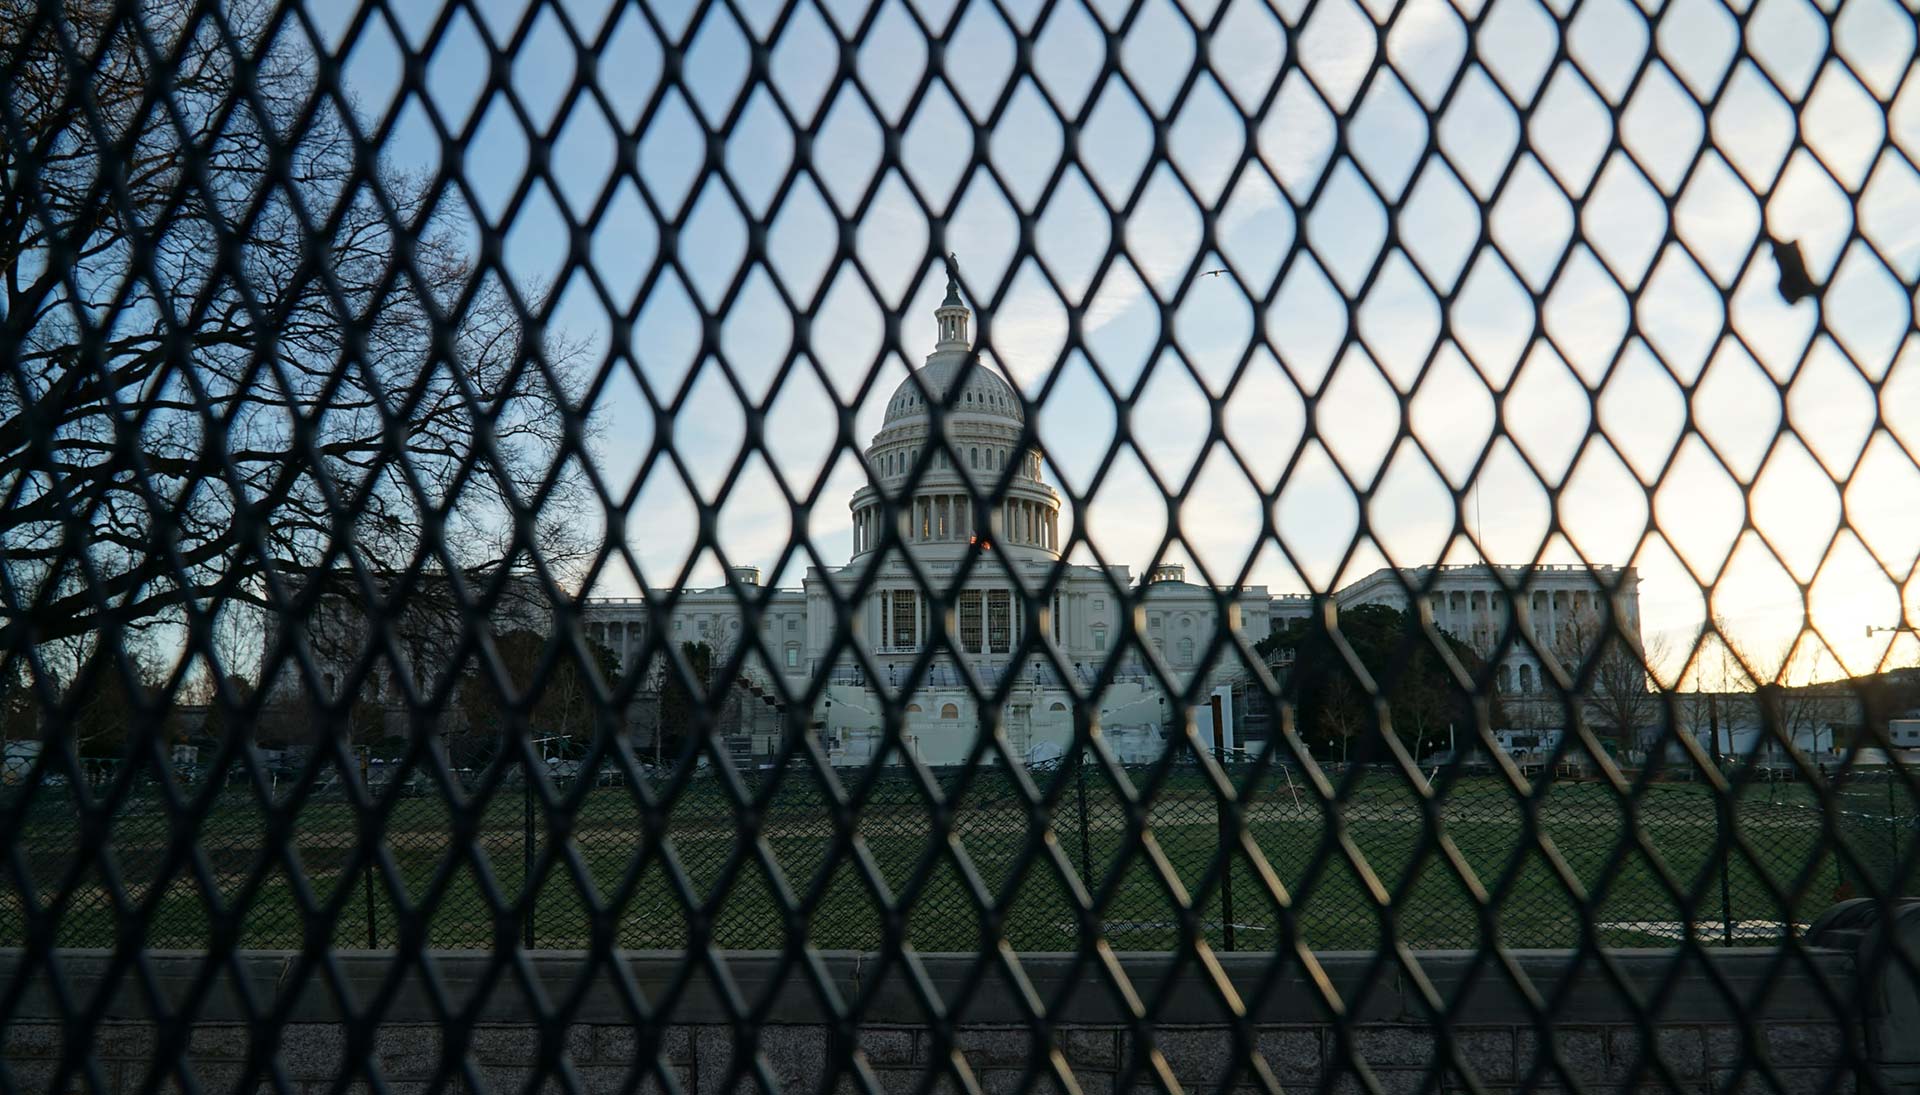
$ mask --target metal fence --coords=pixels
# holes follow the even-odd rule
[[[289,0],[0,0],[0,498],[0,712],[10,781],[0,793],[0,944],[24,955],[0,997],[0,1034],[37,991],[67,1031],[53,1090],[202,1088],[181,1063],[209,982],[198,982],[145,1072],[103,1072],[91,1045],[108,1005],[67,994],[72,949],[103,948],[110,981],[156,986],[156,952],[298,951],[297,978],[335,985],[344,950],[390,950],[435,982],[437,950],[477,951],[495,980],[530,980],[530,950],[674,950],[723,981],[730,951],[771,950],[845,1033],[874,1017],[822,979],[822,950],[877,951],[951,1049],[954,1020],[913,972],[919,953],[959,951],[1017,981],[1024,955],[1062,950],[1154,1027],[1112,951],[1164,951],[1230,1012],[1246,1067],[1222,1083],[1274,1088],[1213,951],[1363,950],[1419,979],[1417,951],[1460,948],[1495,970],[1519,948],[1566,948],[1572,969],[1608,948],[1764,946],[1806,963],[1805,927],[1838,899],[1920,896],[1918,645],[1920,138],[1913,13],[1885,0],[1012,2],[328,2]],[[267,1056],[291,1012],[235,991],[256,1040],[235,1088],[292,1089]],[[852,1041],[839,1040],[827,1083],[874,1086]],[[1021,1081],[1078,1090],[1064,1056],[1039,1054]],[[529,1082],[582,1088],[549,1045]],[[760,1005],[726,997],[724,1019],[752,1043]],[[463,1047],[482,1012],[446,1006],[439,1025]],[[1167,1082],[1165,1060],[1140,1058],[1114,1084]],[[1352,1016],[1316,981],[1350,1060]],[[925,1081],[979,1086],[954,1054]],[[450,1050],[431,1087],[475,1082]],[[364,1060],[331,1088],[385,1084]],[[767,1081],[744,1053],[725,1082]],[[569,1013],[535,1007],[552,1043]],[[0,1091],[35,1086],[0,1059]]]

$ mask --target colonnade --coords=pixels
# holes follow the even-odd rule
[[[590,640],[603,646],[615,654],[623,668],[630,668],[633,660],[641,648],[644,639],[645,623],[641,620],[596,622],[588,625],[588,636]]]
[[[1530,601],[1530,622],[1536,640],[1549,643],[1556,642],[1566,628],[1577,625],[1590,630],[1600,626],[1606,612],[1605,595],[1598,590],[1535,590],[1521,594]],[[1507,614],[1504,590],[1489,589],[1465,591],[1455,590],[1431,595],[1437,623],[1465,639],[1472,632],[1496,633],[1505,626]]]
[[[978,537],[985,540],[989,532],[975,527],[975,508],[970,494],[924,494],[913,499],[904,517],[903,537],[910,542],[962,542]],[[1010,543],[1034,546],[1056,552],[1060,550],[1059,515],[1053,508],[1037,501],[1009,497],[997,503],[1001,526]],[[854,514],[855,552],[874,550],[882,539],[884,508],[877,503],[859,508]]]

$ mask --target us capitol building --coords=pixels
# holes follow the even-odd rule
[[[836,763],[863,764],[881,747],[883,719],[879,688],[896,694],[938,629],[935,611],[901,554],[907,552],[937,590],[954,589],[953,639],[989,693],[1014,674],[1001,715],[1012,755],[1037,761],[1060,755],[1074,735],[1074,696],[1051,663],[1031,654],[1017,659],[1029,626],[1042,628],[1085,694],[1125,635],[1121,616],[1137,598],[1141,634],[1179,683],[1206,672],[1201,693],[1223,708],[1226,743],[1232,746],[1231,685],[1246,669],[1225,647],[1210,667],[1203,664],[1218,627],[1235,628],[1250,644],[1314,609],[1310,595],[1275,595],[1260,586],[1220,591],[1190,583],[1179,565],[1159,566],[1138,583],[1127,568],[1063,564],[1059,496],[1043,477],[1042,453],[1021,447],[1026,412],[1012,385],[977,358],[969,334],[970,313],[952,276],[936,315],[938,340],[922,367],[895,390],[865,456],[876,476],[850,498],[853,557],[841,568],[808,568],[801,589],[761,590],[756,567],[735,567],[725,587],[681,590],[669,611],[670,643],[706,643],[718,663],[746,644],[743,597],[767,597],[760,625],[763,656],[750,657],[721,728],[740,757],[770,753],[783,727],[775,690],[764,676],[780,673],[789,694],[800,695],[823,670],[829,681],[808,720]],[[909,697],[903,739],[927,765],[959,763],[990,721],[944,650]],[[1149,759],[1163,750],[1167,727],[1180,725],[1164,690],[1132,651],[1099,699],[1098,725],[1122,760]],[[1435,624],[1475,646],[1490,648],[1506,615],[1504,587],[1492,567],[1474,564],[1407,573],[1411,586],[1428,583]],[[1580,567],[1537,568],[1528,580],[1532,626],[1542,637],[1601,609],[1605,595],[1593,571]],[[601,598],[584,606],[589,635],[631,666],[640,655],[650,621],[644,598]],[[1406,609],[1407,595],[1398,575],[1383,569],[1336,592],[1335,604],[1383,603]],[[878,681],[835,641],[834,590],[847,598],[871,575],[853,622],[853,637],[878,669]],[[916,479],[910,474],[932,435],[928,396],[941,399],[958,387],[944,418],[947,443]],[[1526,653],[1514,653],[1497,669],[1503,689],[1532,691],[1539,671]],[[1637,580],[1629,572],[1622,588],[1637,631]],[[1062,570],[1056,590],[1030,614],[1026,602]],[[883,538],[890,500],[901,525],[897,544]],[[998,495],[989,519],[970,498]],[[1212,711],[1198,711],[1203,735],[1212,733]]]

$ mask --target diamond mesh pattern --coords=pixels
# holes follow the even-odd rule
[[[345,950],[389,950],[429,985],[445,1046],[436,1089],[488,1087],[467,1049],[490,994],[522,998],[548,1033],[530,1082],[588,1089],[558,1045],[586,990],[540,983],[535,948],[579,949],[644,1032],[675,1023],[681,988],[652,999],[616,969],[627,950],[668,949],[723,986],[741,950],[763,950],[835,1030],[828,1083],[879,1084],[853,1033],[882,1017],[932,1028],[930,1085],[981,1086],[955,1031],[975,996],[1009,985],[1037,1036],[1019,1085],[1080,1086],[1024,964],[1044,951],[1135,1018],[1118,1085],[1178,1085],[1155,1036],[1178,986],[1199,986],[1236,1035],[1227,1086],[1277,1087],[1249,1017],[1300,973],[1334,1029],[1332,1082],[1378,1091],[1344,989],[1317,975],[1316,951],[1356,950],[1419,987],[1447,1058],[1432,1082],[1487,1089],[1449,1041],[1461,1005],[1430,988],[1422,952],[1445,947],[1528,1000],[1544,1032],[1572,1006],[1529,985],[1514,952],[1552,946],[1628,997],[1607,947],[1673,948],[1641,1020],[1716,946],[1765,943],[1775,971],[1815,969],[1803,931],[1835,898],[1920,895],[1920,781],[1896,734],[1919,702],[1920,424],[1920,93],[1912,14],[1889,0],[1628,3],[1080,0],[323,3],[0,0],[0,233],[8,282],[0,365],[0,686],[8,750],[0,802],[0,941],[27,956],[0,1003],[5,1028],[31,986],[50,986],[66,1020],[57,1088],[111,1089],[89,1045],[107,1005],[64,992],[80,948],[105,949],[105,983],[150,997],[174,1039],[137,1084],[210,1090],[179,1046],[209,999],[237,992],[256,1039],[236,1089],[295,1089],[277,1038],[292,1012],[240,984],[241,951],[293,951],[288,976],[377,1029],[393,998],[344,999]],[[780,1086],[755,1046],[769,1000],[722,995],[740,1045],[724,1081]],[[820,961],[827,949],[874,951],[874,990],[848,995]],[[1154,992],[1131,983],[1115,950],[1165,952],[1172,971]],[[173,947],[213,959],[179,997],[151,952]],[[1270,954],[1272,976],[1236,989],[1215,957],[1233,949]],[[486,957],[471,1000],[440,977],[446,949]],[[389,1089],[364,1034],[339,1085]],[[679,1086],[657,1038],[625,1084]],[[930,981],[927,952],[970,956],[963,984]],[[1517,1082],[1579,1087],[1556,1050]],[[1156,606],[1173,589],[1199,608],[1197,630]],[[1750,1046],[1738,1073],[1786,1089]],[[1626,1079],[1680,1086],[1656,1056]],[[940,306],[940,363],[915,370]],[[34,1086],[0,1060],[0,1090]]]

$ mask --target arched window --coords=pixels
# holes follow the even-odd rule
[[[1178,641],[1177,649],[1180,663],[1184,665],[1191,664],[1194,658],[1194,641],[1189,638],[1183,638]]]
[[[1530,665],[1521,665],[1519,671],[1520,692],[1530,694],[1533,690],[1533,673]]]
[[[1049,711],[1053,712],[1065,712],[1067,709],[1063,703],[1057,702],[1050,705]]]
[[[970,463],[972,467],[977,469],[979,466],[979,452],[977,448],[972,448],[970,451]]]
[[[922,713],[922,708],[917,704],[909,704],[906,709],[907,713],[911,714]]]
[[[1510,667],[1504,664],[1498,667],[1497,678],[1497,690],[1502,693],[1511,691],[1511,678]]]
[[[945,705],[941,708],[940,719],[956,719],[960,716],[957,706],[949,703]]]

